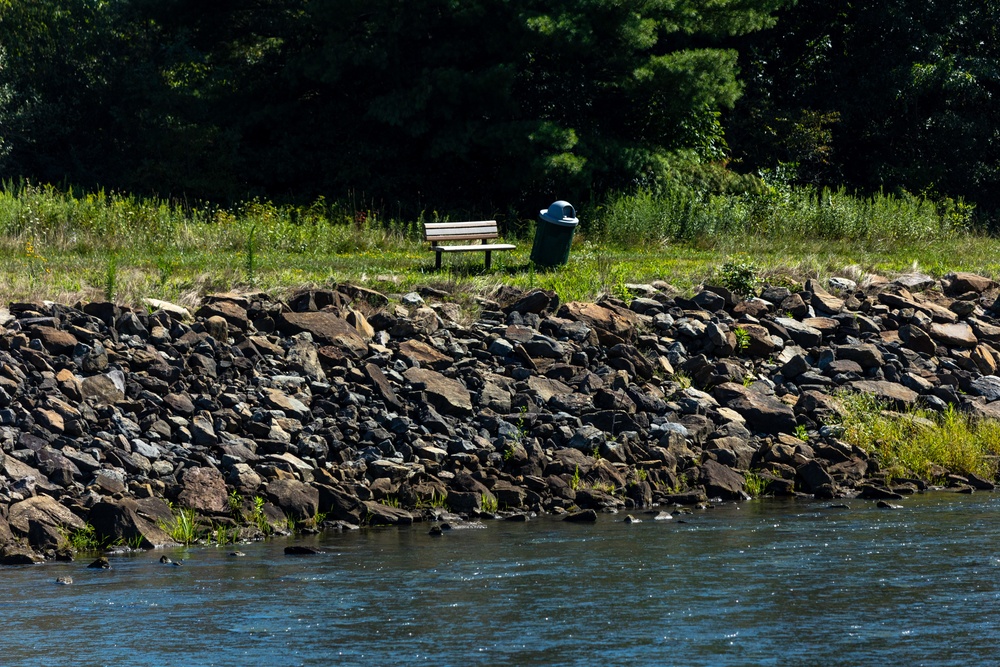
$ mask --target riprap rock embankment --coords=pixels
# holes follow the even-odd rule
[[[776,494],[889,497],[921,485],[921,479],[894,489],[872,456],[840,438],[838,391],[866,392],[900,408],[916,405],[1000,417],[1000,337],[996,284],[978,275],[952,274],[942,280],[906,275],[895,281],[810,280],[797,291],[769,286],[756,298],[738,301],[724,289],[708,287],[685,299],[664,284],[632,285],[630,304],[608,297],[596,303],[560,303],[553,292],[504,290],[480,302],[474,321],[435,289],[393,298],[350,285],[301,292],[283,303],[260,293],[207,296],[195,312],[154,300],[145,313],[108,304],[15,303],[0,315],[0,534],[4,562],[28,562],[65,553],[68,535],[91,526],[99,541],[145,547],[168,544],[172,508],[190,508],[211,525],[245,536],[322,519],[330,525],[407,524],[444,511],[466,515],[620,509],[746,497],[746,472],[751,471]],[[962,488],[992,488],[992,480],[950,477]]]

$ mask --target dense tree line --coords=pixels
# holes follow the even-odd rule
[[[869,2],[800,0],[780,12],[777,26],[743,41],[741,65],[748,88],[730,127],[733,150],[746,164],[758,167],[785,163],[799,181],[826,185],[843,183],[865,190],[907,191],[932,197],[964,198],[995,218],[1000,208],[1000,4],[997,0],[880,0]]]
[[[791,180],[966,197],[996,209],[998,67],[998,0],[881,0],[877,2],[750,0],[256,0],[0,0],[0,176],[227,202],[257,196],[280,200],[339,199],[350,194],[409,212],[465,207],[481,212],[549,201],[553,196],[597,197],[608,191],[682,183],[718,188],[746,185],[724,168],[750,173],[781,166]]]

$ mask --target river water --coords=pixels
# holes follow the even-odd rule
[[[326,553],[312,556],[284,556],[285,539],[239,546],[245,557],[230,557],[231,547],[166,551],[172,559],[186,559],[180,568],[158,563],[163,551],[111,557],[112,570],[86,570],[87,561],[0,569],[0,665],[130,665],[137,666],[450,665],[1000,665],[1000,494],[964,496],[941,493],[908,498],[898,510],[879,509],[869,501],[848,500],[844,509],[826,502],[765,500],[722,506],[661,522],[636,512],[642,523],[624,524],[622,515],[602,515],[595,525],[573,525],[542,517],[526,523],[487,522],[484,529],[453,530],[438,538],[428,535],[428,525],[324,535],[294,543],[320,546]],[[57,576],[72,576],[73,585],[56,585]]]

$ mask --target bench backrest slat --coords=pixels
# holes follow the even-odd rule
[[[482,239],[494,239],[499,237],[496,221],[473,221],[471,222],[425,223],[424,228],[426,240],[434,242]]]

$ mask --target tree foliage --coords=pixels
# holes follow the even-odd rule
[[[777,0],[526,0],[515,4],[504,0],[233,0],[208,4],[189,0],[6,0],[0,5],[2,174],[210,198],[340,195],[350,190],[409,206],[499,206],[531,196],[546,198],[659,182],[680,164],[716,159],[725,152],[718,111],[731,107],[741,92],[730,38],[768,26]]]
[[[0,0],[0,176],[227,202],[257,196],[279,200],[356,197],[365,204],[405,211],[470,209],[486,215],[512,206],[533,210],[557,197],[574,199],[695,180],[701,188],[719,187],[723,164],[751,172],[777,168],[804,183],[964,198],[995,214],[1000,210],[1000,38],[1000,0],[885,0],[877,3],[807,0],[259,0]]]
[[[994,211],[1000,206],[997,188],[1000,175],[1000,106],[996,97],[1000,92],[1000,3],[995,0],[891,0],[875,3],[853,3],[802,0],[780,13],[778,28],[747,38],[743,52],[748,91],[733,122],[733,145],[747,163],[761,167],[794,162],[802,181],[829,184],[845,183],[868,190],[884,189],[963,197]]]

